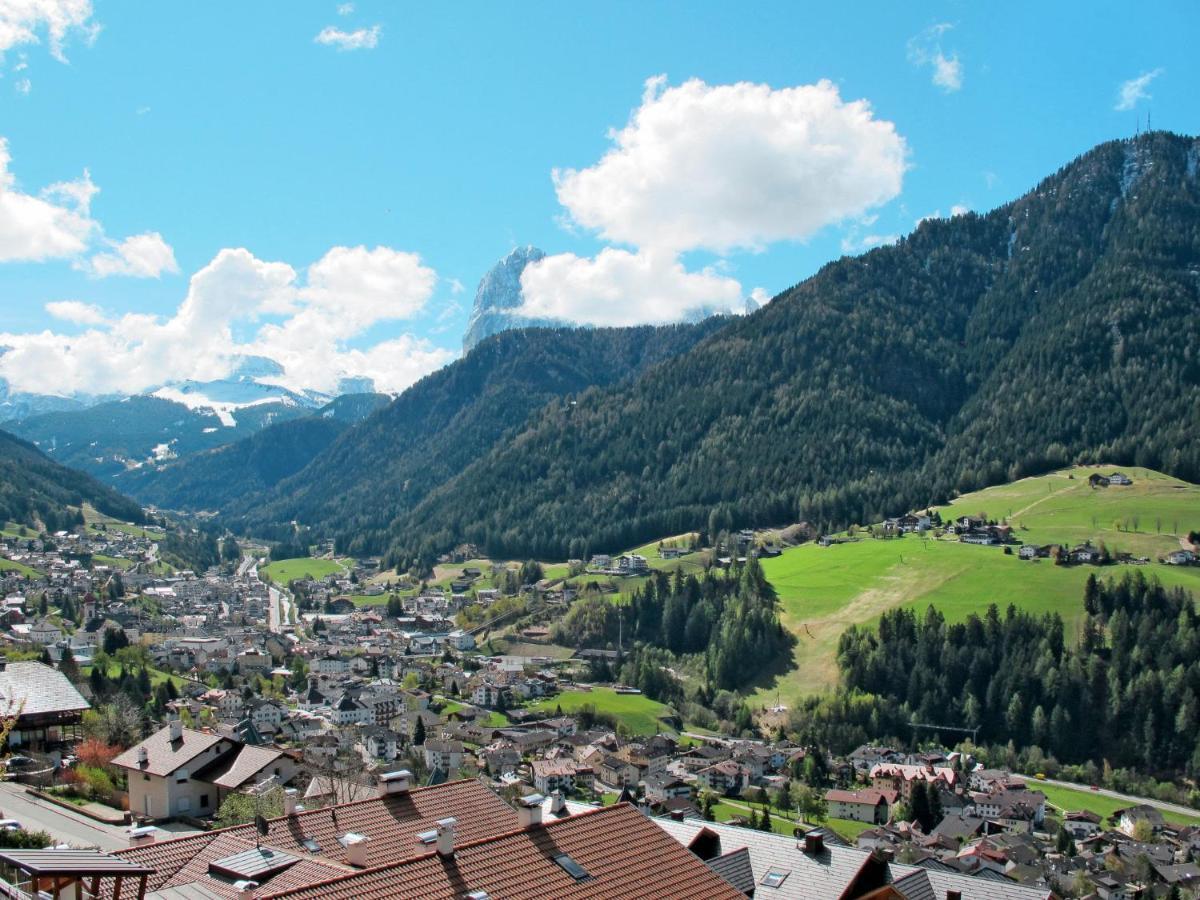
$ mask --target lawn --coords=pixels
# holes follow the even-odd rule
[[[294,580],[301,580],[307,577],[318,580],[332,574],[339,574],[345,572],[346,568],[341,561],[308,557],[274,562],[260,570],[263,576],[276,583],[285,585]]]
[[[153,668],[149,668],[148,672],[152,687],[156,687],[169,679],[178,690],[182,690],[192,683],[177,675]],[[108,667],[107,676],[114,679],[120,676],[121,668],[120,664],[114,662]],[[85,679],[90,676],[93,667],[89,665],[80,665],[80,674]]]
[[[14,571],[24,576],[39,577],[43,574],[22,563],[0,557],[0,572]]]
[[[165,537],[165,533],[160,529],[123,522],[99,512],[89,504],[85,503],[83,507],[84,520],[87,525],[93,532],[99,531],[96,526],[103,524],[104,530],[113,531],[120,531],[138,537],[145,537],[154,541],[162,541]]]
[[[97,554],[92,557],[93,564],[98,565],[103,565],[124,571],[130,568],[134,564],[130,560],[123,558],[119,558]]]
[[[634,735],[652,735],[665,729],[658,717],[671,714],[671,708],[640,694],[619,694],[608,688],[596,688],[589,691],[566,691],[556,696],[544,699],[530,706],[534,709],[551,712],[560,706],[565,714],[573,714],[586,705],[594,706],[597,712],[612,715]]]
[[[1082,589],[1090,573],[1106,579],[1137,571],[1168,584],[1200,592],[1200,569],[1149,564],[1145,566],[1059,567],[1049,560],[1025,561],[996,547],[964,545],[951,538],[936,540],[911,535],[891,540],[862,539],[829,547],[807,544],[762,561],[765,574],[779,593],[782,622],[798,637],[790,670],[762,684],[755,697],[756,703],[789,705],[801,696],[830,688],[837,680],[835,654],[839,637],[852,624],[872,624],[885,610],[905,605],[922,611],[932,603],[951,621],[962,621],[973,612],[982,614],[990,603],[1033,611],[1058,613],[1074,628],[1082,620]],[[995,519],[1010,518],[1023,542],[1077,544],[1088,538],[1111,547],[1151,556],[1180,545],[1175,534],[1158,534],[1155,529],[1200,529],[1200,488],[1140,468],[1123,469],[1135,480],[1133,486],[1093,490],[1087,486],[1087,467],[1020,481],[968,495],[943,508],[943,518],[983,512]],[[1117,531],[1117,526],[1133,528],[1135,521],[1143,531]]]
[[[1048,805],[1052,805],[1062,812],[1081,810],[1088,810],[1102,817],[1105,821],[1114,811],[1130,806],[1130,802],[1109,797],[1096,793],[1065,788],[1030,780],[1027,785],[1032,789],[1040,791],[1047,796]],[[1163,810],[1164,820],[1180,824],[1200,824],[1200,813],[1196,816],[1184,816]]]
[[[1085,540],[1104,541],[1109,548],[1152,557],[1179,547],[1178,537],[1200,528],[1200,487],[1144,468],[1105,465],[1075,467],[968,494],[939,509],[945,517],[986,512],[989,518],[1007,518],[1023,542],[1077,544]],[[1095,472],[1110,473],[1119,470],[1132,477],[1133,485],[1093,489],[1088,486],[1088,476]]]

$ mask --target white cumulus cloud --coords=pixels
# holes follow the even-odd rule
[[[929,27],[918,35],[910,39],[907,46],[909,62],[918,66],[929,66],[932,72],[932,83],[947,93],[956,92],[962,88],[964,80],[963,66],[956,52],[947,53],[943,50],[941,38],[954,27],[949,23],[939,23]]]
[[[0,138],[0,262],[31,261],[73,257],[85,251],[98,226],[90,217],[90,202],[97,190],[86,173],[77,181],[57,183],[48,187],[38,196],[23,192],[9,169],[11,159],[6,138]]]
[[[40,44],[44,35],[52,57],[66,63],[65,46],[69,34],[77,31],[90,44],[99,33],[99,25],[91,20],[93,12],[91,0],[0,0],[0,54],[20,45]]]
[[[190,279],[186,295],[169,318],[134,313],[108,319],[100,309],[78,301],[60,301],[46,306],[51,315],[89,328],[80,335],[61,335],[48,330],[37,334],[0,334],[0,345],[9,349],[0,356],[0,374],[16,390],[64,394],[136,393],[172,381],[224,378],[244,355],[266,355],[282,365],[286,373],[277,381],[291,388],[333,391],[342,377],[371,376],[381,390],[399,390],[453,358],[454,354],[407,334],[359,347],[349,343],[380,322],[408,319],[424,306],[436,285],[438,276],[415,255],[385,248],[335,247],[308,268],[303,279],[289,263],[260,260],[244,248],[224,249]],[[248,339],[234,337],[246,327],[251,329]]]
[[[375,25],[368,28],[362,28],[351,31],[346,31],[333,26],[327,26],[320,31],[314,39],[316,43],[327,46],[332,46],[341,51],[364,49],[374,49],[378,44],[381,34],[381,26]]]
[[[140,278],[159,278],[164,273],[178,274],[179,270],[172,248],[158,232],[148,232],[131,236],[119,242],[108,241],[109,250],[94,255],[78,264],[78,268],[96,277],[101,278],[117,275]]]
[[[760,248],[774,241],[807,238],[826,225],[859,214],[898,195],[906,165],[906,145],[891,123],[876,118],[867,101],[844,102],[831,82],[778,89],[750,83],[711,86],[695,78],[673,88],[659,77],[648,80],[641,104],[624,128],[609,133],[613,146],[596,165],[580,170],[556,170],[553,174],[558,198],[576,224],[596,230],[609,241],[676,251],[704,248],[721,253],[737,248]]]
[[[1128,111],[1133,109],[1141,100],[1153,99],[1148,92],[1148,88],[1152,81],[1164,73],[1164,69],[1159,67],[1124,82],[1118,87],[1116,102],[1114,109],[1118,111]]]
[[[44,305],[47,313],[58,319],[79,325],[99,325],[107,322],[107,318],[102,310],[98,306],[74,300],[48,302]]]
[[[741,284],[708,268],[689,273],[673,253],[651,249],[634,252],[606,247],[594,259],[582,258],[570,253],[548,256],[526,267],[521,279],[524,302],[520,312],[526,316],[558,319],[599,326],[669,323],[707,312],[742,312],[745,306]]]

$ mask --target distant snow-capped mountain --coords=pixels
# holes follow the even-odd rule
[[[227,377],[208,381],[172,381],[135,395],[62,397],[12,393],[8,385],[0,381],[0,420],[4,428],[29,440],[58,461],[104,478],[236,441],[275,424],[325,412],[335,397],[314,391],[291,389],[283,385],[284,367],[266,357],[248,356],[240,359]],[[352,399],[360,394],[375,398],[371,378],[344,378],[336,396]]]

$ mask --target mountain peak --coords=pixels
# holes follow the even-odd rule
[[[499,332],[516,328],[544,326],[548,328],[565,324],[554,320],[532,319],[512,312],[523,304],[521,276],[528,264],[545,259],[546,253],[531,245],[515,247],[482,277],[477,290],[471,315],[463,341],[464,353],[468,352],[483,339]]]

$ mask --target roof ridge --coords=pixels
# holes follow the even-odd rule
[[[383,872],[403,866],[417,864],[438,855],[436,850],[426,853],[355,870],[330,879],[303,886],[304,891],[336,884],[353,877]],[[588,810],[559,819],[541,823],[541,828],[548,828],[565,823],[589,818],[622,808],[637,811],[630,803],[622,802],[606,807]],[[518,827],[456,846],[455,853],[474,848],[533,831],[535,829]],[[293,888],[275,894],[265,895],[264,900],[287,895]]]

